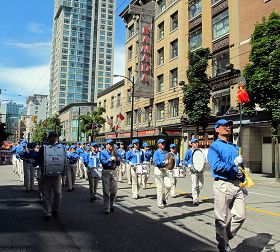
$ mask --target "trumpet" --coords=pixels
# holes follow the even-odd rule
[[[246,171],[242,166],[238,166],[238,169],[241,170],[241,171],[244,175],[245,176],[245,180],[244,182],[240,182],[239,186],[243,188],[247,187],[249,188],[255,185],[255,184],[252,179]]]

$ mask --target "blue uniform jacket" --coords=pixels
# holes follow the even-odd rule
[[[76,153],[80,156],[78,157],[82,157],[83,152],[84,154],[84,149],[79,147],[80,148],[76,148]]]
[[[68,159],[70,164],[75,164],[79,158],[79,155],[75,152],[69,152],[67,153],[67,157]]]
[[[131,154],[131,151],[133,150],[128,150],[125,155],[125,160],[127,164],[129,163],[128,159]]]
[[[215,142],[210,145],[208,153],[208,161],[210,165],[211,171],[213,177],[219,179],[232,180],[236,180],[237,178],[238,167],[236,166],[234,162],[235,158],[239,155],[239,150],[238,146],[230,142],[226,142],[218,138]]]
[[[127,159],[127,162],[131,164],[132,163],[133,165],[138,164],[142,164],[144,160],[144,152],[141,150],[139,150],[133,149],[130,153]]]
[[[159,149],[157,149],[154,154],[153,157],[153,161],[155,166],[159,168],[164,168],[165,164],[166,156],[167,152],[166,150],[162,151]]]
[[[184,162],[184,166],[192,165],[193,163],[192,159],[193,149],[192,148],[188,149],[185,153]]]
[[[116,167],[113,167],[111,157],[112,157],[112,153],[107,150],[103,150],[100,155],[100,160],[104,170],[112,169]],[[120,161],[118,160],[117,159],[116,165],[118,166],[120,165]]]
[[[123,160],[127,159],[126,158],[126,153],[124,149],[118,149],[117,153],[118,157],[122,159]]]
[[[144,155],[144,161],[146,161],[150,162],[150,158],[151,159],[153,155],[152,156],[152,151],[150,150],[144,151],[143,149]]]
[[[90,153],[88,150],[86,153],[85,151],[82,155],[82,161],[86,167],[88,166]]]
[[[92,167],[99,168],[101,167],[100,155],[101,156],[100,152],[94,153],[95,152],[90,152],[89,159],[88,167]]]
[[[175,163],[175,167],[179,167],[180,162],[180,158],[179,153],[174,153]]]

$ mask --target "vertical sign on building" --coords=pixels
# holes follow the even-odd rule
[[[153,69],[153,56],[152,52],[153,44],[153,36],[152,28],[154,12],[154,2],[150,2],[143,6],[130,5],[129,8],[130,13],[139,15],[139,31],[138,56],[139,60],[138,65],[138,75],[135,79],[134,94],[135,97],[153,98],[154,94],[153,72],[152,67]]]

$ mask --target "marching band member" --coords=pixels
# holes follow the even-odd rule
[[[144,153],[144,162],[143,162],[147,167],[147,173],[142,175],[142,186],[145,191],[147,183],[147,182],[149,178],[150,173],[150,169],[151,159],[153,155],[150,149],[149,148],[149,144],[147,143],[143,143],[142,148],[144,149],[142,149]]]
[[[84,153],[82,153],[82,157],[83,169],[83,173],[86,180],[88,180],[88,168],[87,170],[88,161],[91,149],[91,145],[89,144],[87,144],[84,150]]]
[[[239,165],[243,165],[243,158],[239,154],[239,150],[238,146],[230,142],[229,138],[231,134],[232,122],[224,119],[219,119],[215,125],[215,130],[218,134],[218,138],[215,142],[211,144],[208,153],[208,159],[210,166],[212,175],[214,179],[213,189],[214,191],[214,209],[215,215],[216,239],[218,242],[218,247],[219,251],[231,251],[228,243],[236,234],[241,227],[246,218],[245,209],[245,193],[239,185],[240,181],[244,181],[244,175],[238,168]]]
[[[16,144],[12,147],[11,152],[13,153],[12,158],[13,168],[13,172],[16,172],[16,168],[17,170],[16,166],[17,164],[16,151],[18,144]]]
[[[118,159],[116,151],[114,148],[114,143],[112,139],[108,139],[106,142],[106,149],[100,153],[100,160],[103,167],[102,176],[103,197],[104,201],[104,213],[109,216],[110,212],[114,212],[114,207],[113,205],[116,198],[117,192],[117,172],[116,168],[120,165],[120,161]]]
[[[139,197],[139,192],[140,186],[142,182],[142,174],[137,174],[137,165],[142,165],[144,161],[144,153],[139,147],[139,141],[138,139],[134,139],[132,142],[132,143],[134,147],[130,152],[127,158],[127,160],[131,168],[132,186],[132,198],[134,199],[138,199]]]
[[[184,166],[189,168],[190,169],[190,173],[192,184],[192,194],[193,206],[198,206],[199,204],[199,195],[204,183],[204,176],[203,172],[199,172],[194,169],[193,166],[192,155],[194,151],[194,150],[198,149],[198,139],[194,138],[192,138],[190,142],[191,146],[192,147],[188,149],[185,154],[184,162]]]
[[[82,161],[82,155],[84,152],[83,144],[80,142],[77,143],[76,152],[79,157],[77,165],[77,174],[76,174],[81,180],[84,176],[84,165]]]
[[[49,220],[51,216],[58,217],[58,211],[60,207],[62,194],[62,178],[61,174],[57,173],[55,175],[51,175],[45,172],[45,167],[50,167],[54,161],[62,169],[60,170],[65,170],[67,156],[66,158],[66,152],[64,148],[61,144],[57,144],[58,136],[56,132],[49,132],[48,137],[48,144],[41,147],[39,151],[38,158],[36,162],[41,168],[42,172],[41,179],[41,187],[42,191],[43,205],[44,219]]]
[[[170,191],[171,186],[171,182],[170,177],[165,168],[165,165],[168,164],[168,160],[166,160],[166,156],[167,152],[165,149],[165,145],[166,143],[164,139],[159,139],[157,143],[158,144],[158,148],[155,152],[153,156],[153,160],[155,167],[154,173],[155,177],[155,181],[157,189],[157,203],[159,208],[163,208],[167,205],[167,201]]]
[[[31,174],[32,176],[30,169],[31,163],[29,163],[29,150],[27,147],[27,143],[22,143],[22,150],[23,151],[19,152],[19,156],[22,162],[23,172],[23,179],[24,185],[26,188],[26,192],[30,192],[31,186]],[[33,183],[32,188],[34,184],[34,178],[33,179]],[[34,177],[34,173],[33,172],[33,177]]]
[[[89,152],[89,156],[88,161],[87,170],[89,185],[90,197],[90,201],[92,202],[97,199],[96,198],[97,187],[99,182],[99,180],[101,177],[101,172],[102,166],[100,160],[100,155],[98,143],[94,142],[91,144],[91,151]]]
[[[170,144],[170,150],[173,155],[175,159],[175,164],[174,168],[180,166],[180,157],[178,151],[177,153],[176,145],[174,144]],[[175,198],[176,196],[176,191],[177,177],[176,179],[173,175],[173,170],[170,171],[171,185],[172,183],[170,194],[172,198]]]
[[[129,157],[131,150],[132,152],[133,144],[129,144],[128,149],[126,153],[126,173],[129,186],[130,185],[132,185],[131,169],[130,165],[129,164],[127,158]]]
[[[70,149],[67,154],[68,163],[66,177],[67,182],[68,186],[68,192],[71,192],[75,190],[74,185],[75,185],[76,177],[76,172],[79,158],[80,158],[76,151],[76,146],[74,145],[73,144],[70,148]]]
[[[122,141],[120,144],[120,147],[117,152],[118,154],[119,159],[120,157],[120,166],[118,170],[118,181],[121,182],[122,182],[123,175],[126,169],[125,157],[125,153],[126,153],[124,148],[124,144]]]

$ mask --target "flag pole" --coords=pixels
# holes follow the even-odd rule
[[[242,105],[241,101],[239,105],[240,111],[240,123],[239,138],[239,145],[240,149],[239,150],[239,154],[242,155],[242,112],[243,114],[242,109]]]

